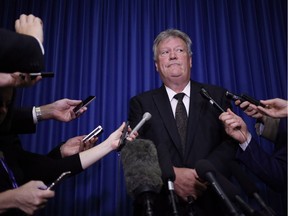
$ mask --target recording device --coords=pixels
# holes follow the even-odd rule
[[[205,159],[198,161],[195,166],[196,171],[200,178],[210,183],[210,184],[215,192],[225,205],[229,214],[230,215],[239,216],[239,215],[236,209],[228,197],[219,183],[217,177],[217,172],[211,163],[207,160],[203,160]]]
[[[122,148],[124,147],[128,133],[129,122],[128,120],[125,124],[125,126],[119,141],[119,144],[117,150],[118,152],[121,151]]]
[[[212,98],[206,89],[202,87],[200,92],[203,97],[207,99],[208,99],[208,100],[210,103],[211,104],[222,113],[223,112],[225,112],[225,110]]]
[[[270,216],[275,216],[276,214],[264,201],[260,195],[258,194],[258,190],[256,186],[249,178],[241,168],[239,164],[234,161],[233,162],[229,164],[230,168],[231,171],[234,177],[236,178],[240,185],[247,195],[254,198],[263,209],[265,211],[265,215]]]
[[[127,141],[121,152],[121,160],[123,167],[126,184],[127,192],[135,201],[139,206],[145,213],[144,215],[153,215],[153,208],[155,195],[160,192],[163,184],[161,177],[161,172],[158,161],[157,152],[156,148],[152,141],[143,139],[136,139],[133,141]]]
[[[62,181],[66,178],[64,177],[67,177],[70,173],[71,175],[71,171],[66,171],[68,172],[64,172],[49,186],[48,186],[46,190],[53,190],[56,186],[57,185]]]
[[[99,137],[99,136],[103,131],[103,129],[101,125],[98,126],[86,136],[84,137],[82,141],[85,142],[87,142],[93,138],[98,137]]]
[[[37,73],[29,73],[29,74],[31,78],[31,79],[35,79],[37,76],[41,76],[43,78],[53,78],[54,76],[54,72],[41,72]]]
[[[145,112],[143,115],[142,119],[141,120],[135,127],[131,132],[132,135],[135,131],[137,131],[142,127],[145,122],[149,120],[152,116],[149,112]]]
[[[234,94],[228,91],[225,94],[227,98],[233,100],[233,101],[240,100],[241,102],[241,103],[245,101],[247,101],[257,106],[261,106],[265,108],[266,106],[259,101],[252,97],[246,94],[241,94],[241,96]]]
[[[74,113],[77,113],[82,107],[86,107],[87,106],[97,97],[95,96],[90,96],[88,97],[80,103],[73,109]]]

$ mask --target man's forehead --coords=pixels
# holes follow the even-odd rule
[[[184,40],[178,37],[171,36],[169,37],[164,39],[159,43],[158,47],[161,47],[166,46],[170,43],[173,42],[174,46],[176,44],[178,46],[182,46],[184,45],[185,47],[185,43]]]

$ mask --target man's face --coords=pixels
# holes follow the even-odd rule
[[[12,101],[13,92],[13,88],[0,88],[0,124],[2,124],[8,112],[8,109]]]
[[[160,74],[161,78],[165,85],[170,86],[169,83],[176,84],[187,83],[190,79],[190,70],[192,66],[192,59],[190,55],[189,57],[188,50],[186,44],[182,39],[175,37],[170,37],[160,42],[157,48],[157,59],[155,63],[156,69]]]

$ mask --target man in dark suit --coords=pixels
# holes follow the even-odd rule
[[[231,105],[225,96],[225,90],[222,88],[193,81],[190,78],[190,71],[192,67],[192,63],[191,40],[186,34],[178,30],[173,29],[169,29],[160,33],[154,41],[153,49],[156,69],[159,73],[164,85],[157,89],[142,93],[134,97],[130,101],[129,123],[132,128],[141,120],[142,116],[145,112],[149,112],[153,117],[138,131],[140,138],[152,140],[156,146],[164,183],[175,174],[175,178],[174,185],[178,200],[177,206],[181,215],[225,215],[225,209],[222,211],[219,201],[211,191],[205,182],[200,179],[195,169],[196,162],[201,159],[206,159],[212,162],[218,171],[227,175],[228,171],[225,165],[235,154],[235,146],[230,143],[235,143],[226,135],[222,124],[218,118],[220,112],[212,106],[206,99],[201,96],[200,91],[204,87],[219,104],[226,110]],[[183,138],[178,131],[175,120],[177,101],[174,96],[179,93],[185,93],[183,100],[188,117],[185,137],[182,146],[181,141]],[[155,215],[171,215],[172,211],[168,208],[169,204],[167,190],[164,186],[161,192],[156,198],[154,205]],[[135,215],[141,215],[141,207],[136,205],[135,210]],[[191,210],[191,201],[194,201]]]
[[[44,69],[44,50],[42,45],[43,41],[43,27],[41,19],[32,15],[26,15],[22,14],[19,19],[15,20],[15,27],[16,33],[14,32],[3,29],[0,29],[0,72],[16,72],[18,71],[23,72],[38,72]]]

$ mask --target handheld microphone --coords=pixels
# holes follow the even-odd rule
[[[174,191],[174,185],[173,181],[169,180],[168,181],[168,187],[170,199],[171,204],[172,208],[172,215],[177,216],[179,215],[178,212],[176,204],[176,201]]]
[[[162,179],[167,183],[169,194],[169,199],[171,207],[172,215],[176,216],[180,215],[178,213],[176,200],[174,188],[174,182],[176,177],[175,174],[171,160],[169,156],[169,152],[166,146],[164,146],[164,143],[160,142],[157,146],[156,148],[161,150],[158,151],[158,158],[159,164],[163,164],[165,165],[161,167],[162,171]]]
[[[234,101],[239,100],[241,101],[241,103],[245,101],[247,101],[257,106],[261,106],[265,108],[267,106],[265,105],[258,100],[256,100],[256,99],[252,97],[247,94],[241,94],[241,96],[234,94],[228,91],[227,90],[225,94],[227,98]]]
[[[225,110],[213,99],[204,87],[202,87],[200,93],[201,91],[201,95],[205,98],[208,99],[208,100],[210,103],[211,104],[222,113],[223,112],[225,112]]]
[[[154,198],[156,194],[160,192],[163,184],[161,177],[161,171],[158,162],[157,151],[153,142],[149,140],[140,139],[136,139],[133,141],[127,141],[121,152],[121,159],[123,167],[126,182],[127,192],[143,209],[146,214],[144,215],[153,215],[153,208]]]
[[[218,182],[216,178],[216,171],[212,164],[207,160],[203,160],[200,160],[196,163],[195,168],[197,173],[201,179],[205,180],[210,183],[213,189],[217,195],[218,195],[225,205],[229,213],[229,215],[232,215],[239,216],[239,215],[236,209]]]
[[[130,134],[132,134],[136,131],[137,131],[142,127],[145,122],[149,120],[152,116],[149,112],[145,112],[143,115],[142,119],[141,120],[135,127],[131,132]]]
[[[233,175],[238,181],[240,185],[247,195],[248,195],[255,198],[261,207],[263,208],[267,215],[272,216],[276,215],[274,211],[269,207],[268,207],[264,201],[258,193],[258,190],[256,186],[249,178],[244,172],[236,161],[232,161],[234,162],[230,163],[230,169]]]
[[[224,191],[230,199],[238,204],[237,207],[242,210],[245,215],[250,216],[265,216],[258,211],[254,209],[247,203],[241,198],[239,189],[235,186],[226,178],[218,172],[217,173],[217,178],[220,184],[221,185],[225,185],[224,190]]]

